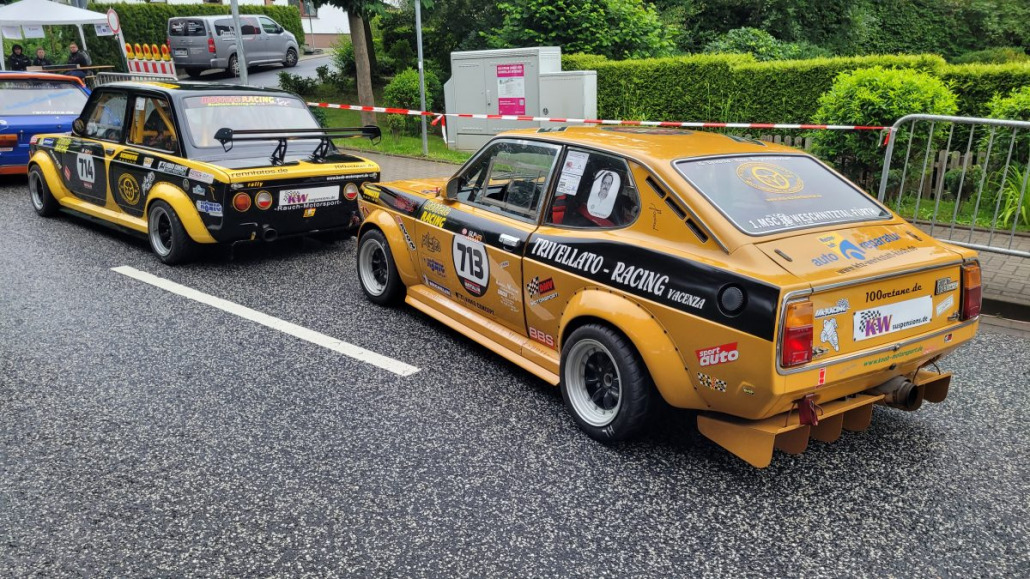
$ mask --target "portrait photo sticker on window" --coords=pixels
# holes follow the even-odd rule
[[[626,226],[635,220],[640,211],[640,201],[625,161],[615,156],[592,152],[570,150],[566,156],[556,190],[555,198],[547,217],[547,223],[568,227],[597,228],[612,228]]]

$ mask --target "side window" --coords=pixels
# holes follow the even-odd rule
[[[262,27],[265,33],[270,34],[278,34],[278,27],[275,22],[265,17],[260,17],[259,20]]]
[[[218,36],[234,36],[234,28],[232,20],[228,19],[222,19],[214,21],[215,35]]]
[[[256,21],[256,20],[249,18],[241,18],[241,33],[244,35],[255,35],[260,33],[260,30]]]
[[[125,93],[107,93],[98,98],[94,108],[87,119],[86,136],[94,138],[115,141],[120,141],[122,137],[126,106],[128,98]]]
[[[460,178],[459,201],[522,220],[535,220],[548,188],[549,179],[560,148],[555,145],[522,141],[499,141],[490,146],[468,169]]]
[[[641,202],[631,173],[624,159],[611,155],[574,149],[569,149],[562,167],[554,198],[546,219],[549,224],[572,227],[595,228],[608,228],[625,226],[635,221],[641,210]]]
[[[178,139],[175,129],[169,105],[164,99],[151,97],[136,97],[133,109],[130,134],[128,139],[128,143],[175,153],[178,148]]]

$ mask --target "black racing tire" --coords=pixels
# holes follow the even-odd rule
[[[650,374],[632,343],[621,334],[610,327],[599,324],[587,324],[573,331],[562,347],[560,366],[560,390],[566,407],[580,428],[592,438],[603,443],[614,443],[632,438],[645,427],[654,405],[654,387]]]
[[[28,184],[31,202],[34,209],[38,215],[45,217],[50,217],[56,215],[61,205],[52,194],[47,184],[45,176],[39,165],[34,165],[29,169],[28,178]]]
[[[185,70],[186,74],[191,78],[199,78],[205,70],[204,68],[194,67],[186,67]]]
[[[362,235],[359,241],[357,251],[357,263],[358,277],[363,291],[369,300],[381,306],[388,306],[397,304],[404,295],[405,287],[399,276],[389,245],[386,238],[381,231],[373,229]]]
[[[195,243],[189,236],[175,211],[166,202],[158,200],[154,202],[149,206],[147,223],[148,231],[148,238],[151,248],[161,261],[167,265],[174,265],[187,262],[192,258],[195,250]]]
[[[289,68],[295,67],[299,61],[299,57],[296,49],[290,47],[286,52],[284,60],[284,67]]]
[[[238,55],[234,54],[229,57],[227,68],[227,71],[230,76],[239,78],[240,74],[240,70],[239,61],[237,56]]]

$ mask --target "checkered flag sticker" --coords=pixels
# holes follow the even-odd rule
[[[530,295],[532,297],[536,296],[539,290],[539,286],[540,280],[538,276],[535,276],[531,281],[527,283],[526,288],[527,291]]]
[[[860,314],[860,323],[859,327],[863,329],[867,327],[868,322],[871,320],[877,319],[881,317],[879,310],[869,310]]]

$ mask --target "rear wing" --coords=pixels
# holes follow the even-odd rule
[[[373,124],[362,127],[319,128],[297,129],[262,129],[236,130],[226,127],[217,130],[214,137],[223,147],[226,152],[232,150],[234,142],[255,141],[279,141],[277,146],[271,157],[271,164],[275,166],[282,165],[286,155],[288,142],[292,140],[311,139],[319,139],[320,143],[310,158],[314,161],[322,160],[333,150],[332,139],[345,138],[368,138],[374,145],[381,141],[381,129]]]

